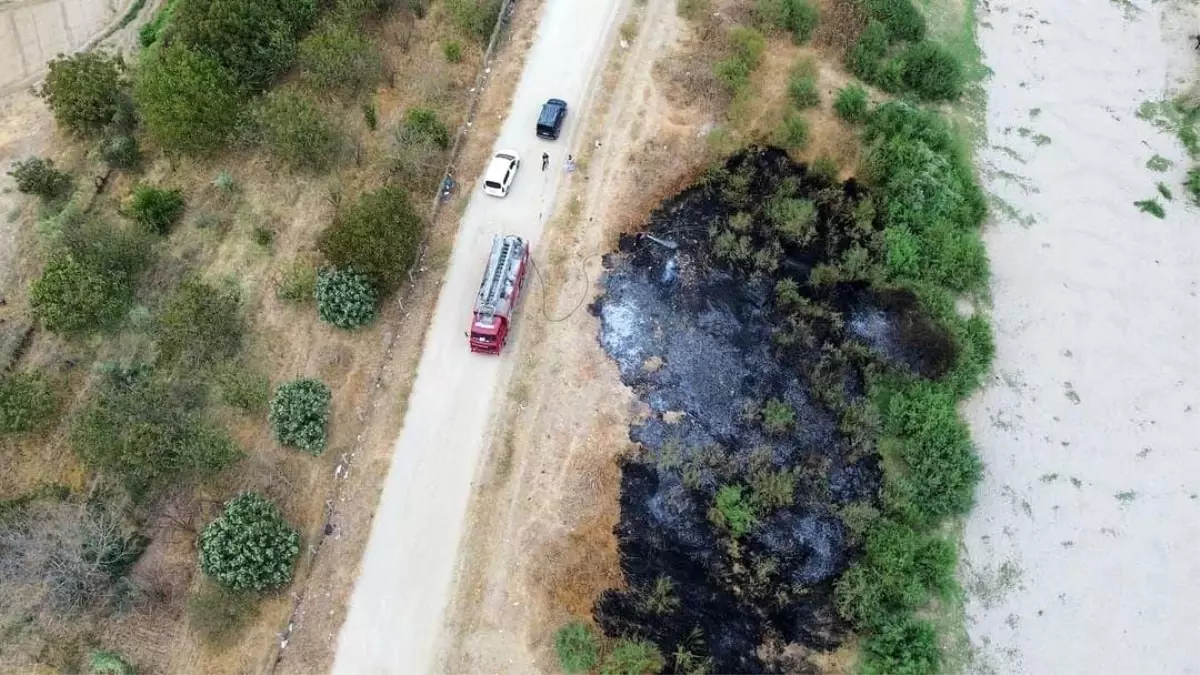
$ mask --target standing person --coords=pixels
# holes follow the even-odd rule
[[[572,173],[575,168],[575,164],[572,155],[568,155],[564,168],[567,173]]]
[[[548,167],[550,159],[549,154],[543,151],[542,158],[542,170],[545,171]]]

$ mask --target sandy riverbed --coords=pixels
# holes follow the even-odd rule
[[[987,472],[964,535],[968,626],[978,671],[1038,673],[1200,673],[1200,455],[1200,210],[1185,205],[1180,186],[1188,161],[1177,140],[1134,115],[1139,105],[1194,85],[1200,59],[1187,36],[1200,28],[1200,7],[1177,0],[1120,2],[994,0],[979,7],[980,41],[988,67],[987,148],[980,153],[986,187],[1007,205],[986,235],[993,266],[992,292],[998,354],[993,382],[967,409]],[[1138,211],[1131,202],[1155,196],[1160,179],[1176,192],[1163,221]],[[1165,174],[1149,171],[1145,162],[1156,154],[1175,162]]]

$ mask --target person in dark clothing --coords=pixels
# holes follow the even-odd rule
[[[549,154],[544,152],[542,156],[542,170],[545,171],[548,167],[550,160]]]

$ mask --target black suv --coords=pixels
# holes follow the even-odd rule
[[[552,140],[556,140],[560,135],[567,111],[567,103],[559,99],[551,98],[544,104],[538,119],[536,129],[536,135],[541,138]]]

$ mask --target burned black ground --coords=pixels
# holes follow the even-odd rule
[[[906,291],[891,289],[874,274],[883,248],[881,227],[867,191],[854,182],[834,183],[789,160],[784,152],[770,148],[745,150],[652,212],[645,232],[678,245],[674,250],[639,235],[627,236],[605,262],[604,294],[591,308],[601,319],[600,343],[649,412],[629,433],[643,451],[622,461],[621,516],[617,532],[627,590],[608,590],[596,603],[594,617],[608,636],[651,638],[667,658],[667,671],[762,672],[773,659],[762,645],[794,643],[821,650],[837,647],[849,630],[833,606],[834,584],[859,553],[859,539],[843,517],[847,507],[878,502],[881,482],[873,419],[865,400],[868,372],[891,369],[929,376],[941,375],[955,359],[954,343]]]

